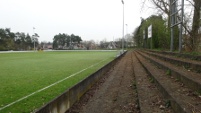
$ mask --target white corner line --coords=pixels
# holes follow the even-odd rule
[[[102,62],[103,62],[108,59],[110,59],[108,58],[106,59],[105,59],[101,61],[86,68],[81,70],[81,71],[75,73],[70,75],[71,76],[69,76],[54,83],[50,85],[36,91],[32,93],[17,100],[9,104],[7,104],[7,105],[0,108],[0,111],[6,108],[11,106],[16,103],[21,101],[35,94],[47,89],[55,85],[58,85],[56,84],[63,82],[61,81],[67,80],[67,79],[72,77],[84,71],[97,65],[101,63]]]

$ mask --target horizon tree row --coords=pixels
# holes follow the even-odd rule
[[[80,36],[72,34],[70,35],[63,33],[62,34],[60,33],[56,35],[55,35],[53,39],[53,49],[73,49],[71,48],[75,45],[79,46],[79,45],[82,40]]]
[[[34,46],[34,40],[35,42],[36,47],[39,43],[37,37],[39,37],[37,33],[35,33],[34,37],[29,35],[28,33],[26,34],[22,32],[15,32],[17,33],[11,32],[10,28],[4,28],[6,29],[0,28],[0,51],[17,50],[33,50]]]

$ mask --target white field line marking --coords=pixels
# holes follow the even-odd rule
[[[0,111],[6,108],[11,106],[16,103],[21,101],[35,94],[40,92],[53,86],[58,84],[59,83],[60,83],[65,80],[74,76],[84,71],[97,65],[101,63],[102,62],[103,62],[108,59],[110,59],[108,58],[106,59],[105,59],[101,61],[86,68],[82,70],[71,75],[67,77],[52,84],[43,88],[36,91],[32,93],[17,100],[11,103],[6,105],[6,106],[0,108]]]

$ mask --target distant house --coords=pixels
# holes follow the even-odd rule
[[[115,42],[111,41],[112,42],[109,42],[107,49],[116,49],[117,48],[117,44]]]
[[[45,50],[53,49],[53,44],[51,43],[44,43],[42,47],[44,51]]]

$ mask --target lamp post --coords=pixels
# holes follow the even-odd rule
[[[128,28],[128,24],[124,24],[126,25],[126,50],[128,47],[128,33],[127,32]]]
[[[124,53],[124,1],[122,0],[123,8],[123,24],[122,37],[122,50]]]
[[[34,31],[35,27],[33,27],[33,33],[34,45],[34,52],[35,50],[35,32]]]

